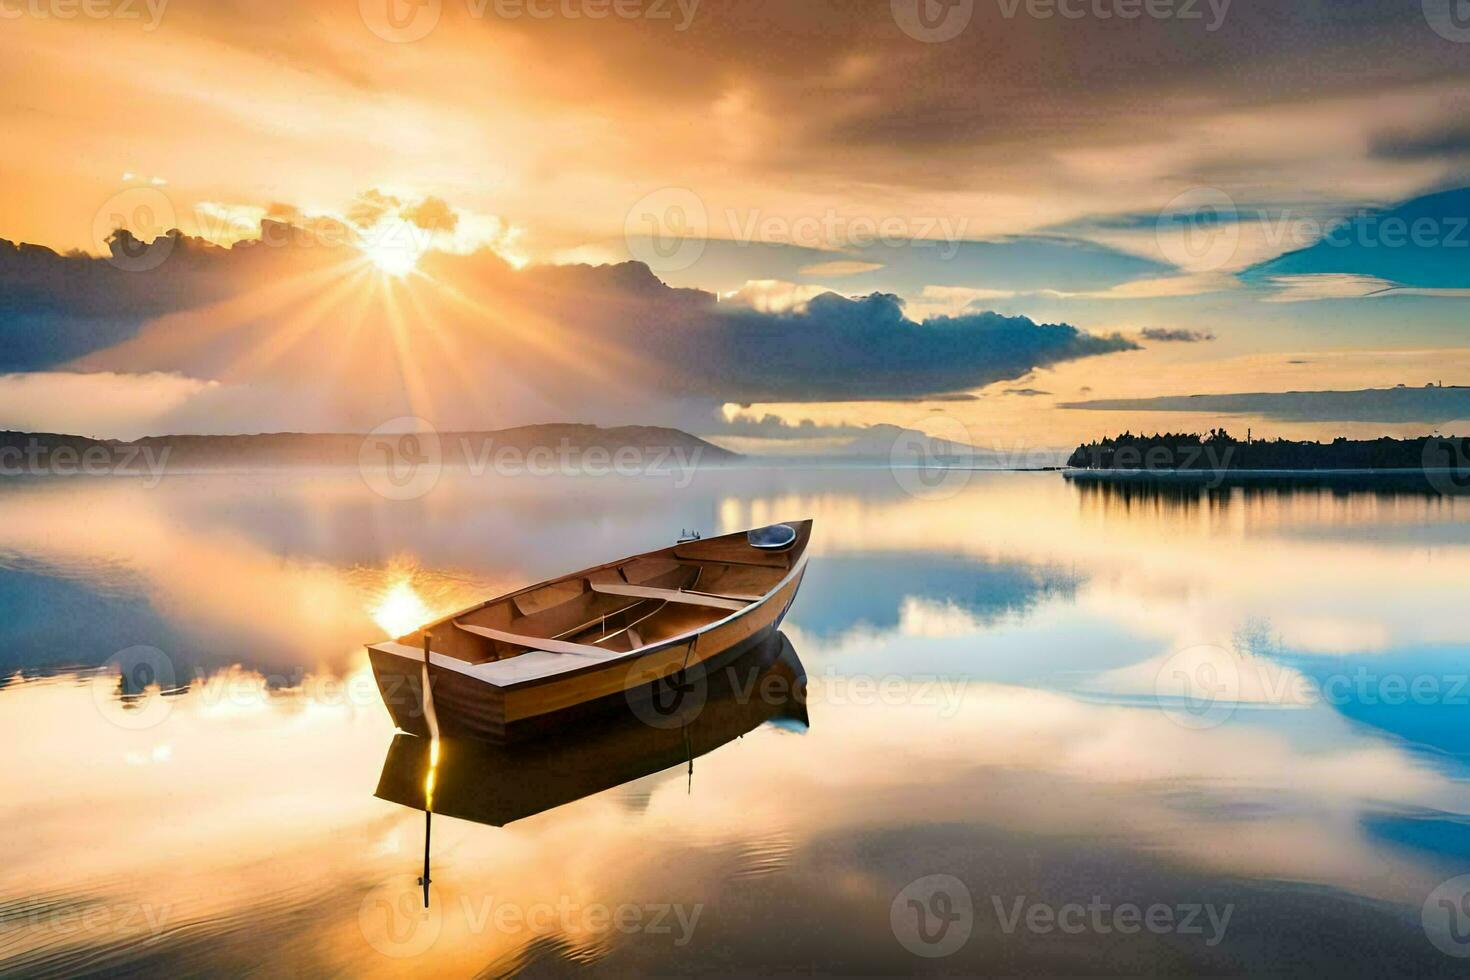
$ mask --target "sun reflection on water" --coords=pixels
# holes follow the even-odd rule
[[[379,598],[371,611],[372,618],[388,635],[396,637],[408,633],[433,617],[422,598],[414,588],[411,579],[405,576],[393,581]]]
[[[464,578],[425,570],[413,558],[400,556],[375,569],[358,567],[350,576],[361,588],[366,598],[363,608],[375,625],[390,637],[400,637],[431,621],[472,604],[484,596],[495,594],[498,588]]]

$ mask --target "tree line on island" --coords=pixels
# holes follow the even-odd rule
[[[1124,434],[1077,446],[1066,465],[1080,469],[1168,471],[1271,470],[1341,470],[1354,469],[1413,470],[1435,468],[1470,470],[1470,438],[1431,436],[1408,439],[1381,438],[1370,440],[1350,440],[1341,436],[1329,443],[1285,440],[1238,440],[1221,427],[1202,436],[1196,433]]]

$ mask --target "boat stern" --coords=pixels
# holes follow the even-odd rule
[[[430,711],[425,698],[424,676],[425,672],[421,652],[417,658],[410,655],[418,652],[399,643],[379,643],[367,645],[370,662],[380,694],[395,726],[405,732],[427,737],[432,734],[429,719]]]

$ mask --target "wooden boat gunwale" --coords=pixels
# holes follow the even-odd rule
[[[550,653],[568,659],[585,659],[586,663],[523,679],[501,682],[482,676],[476,669],[486,665],[434,652],[431,643],[428,666],[448,669],[494,689],[506,691],[517,690],[558,682],[590,672],[605,670],[682,644],[695,642],[700,635],[738,620],[760,609],[804,572],[809,556],[810,530],[805,541],[798,535],[792,546],[800,545],[802,551],[783,577],[756,599],[720,618],[666,638],[625,651],[608,651],[609,656],[594,659],[573,653]],[[454,626],[457,619],[497,603],[507,601],[557,583],[583,580],[599,572],[620,567],[642,559],[666,556],[681,545],[677,544],[624,557],[532,584],[505,594],[492,597],[426,624],[423,630],[446,624]],[[423,663],[424,651],[417,647],[388,640],[366,645],[368,650]],[[811,524],[809,520],[785,522],[792,525]],[[526,652],[546,652],[529,645]],[[532,638],[550,642],[554,637]],[[492,664],[506,661],[488,661]]]

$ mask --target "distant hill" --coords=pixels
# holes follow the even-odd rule
[[[335,433],[278,433],[239,435],[172,435],[147,437],[129,442],[55,433],[0,432],[0,476],[100,474],[156,474],[161,471],[236,470],[294,467],[364,467],[393,465],[403,458],[419,464],[431,460],[445,465],[553,472],[566,463],[613,471],[719,463],[739,459],[739,455],[674,428],[634,426],[605,428],[584,424],[544,424],[489,431],[387,434]]]

